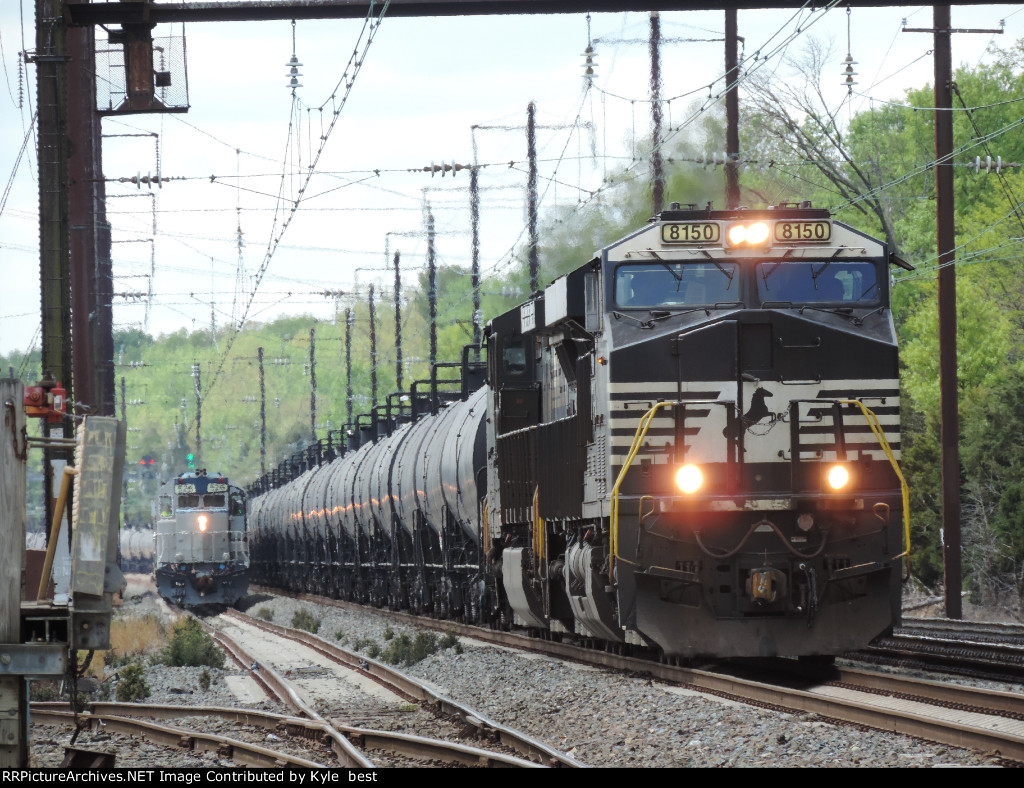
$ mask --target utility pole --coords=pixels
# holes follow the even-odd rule
[[[434,216],[427,206],[427,234],[428,278],[429,286],[428,295],[430,328],[429,329],[429,358],[431,381],[431,407],[432,413],[436,408],[437,388],[436,384],[437,340],[437,284],[435,252],[435,237]]]
[[[738,54],[737,50],[738,34],[737,9],[725,9],[725,74],[726,94],[725,98],[727,127],[726,132],[726,161],[724,166],[726,182],[726,207],[730,209],[737,208],[740,204],[740,190],[738,174],[739,155],[738,106]]]
[[[257,349],[259,376],[260,398],[260,419],[261,423],[260,436],[260,462],[261,478],[266,476],[266,399],[264,365],[264,350],[262,346]]]
[[[192,374],[195,380],[196,414],[196,441],[195,462],[197,469],[202,459],[201,413],[202,409],[201,382],[200,362],[194,362],[192,370]]]
[[[953,619],[962,619],[960,483],[956,310],[955,235],[952,151],[953,147],[951,23],[950,6],[933,6],[934,45],[935,145],[937,165],[935,169],[937,207],[938,295],[942,493],[943,525],[943,544],[946,617]]]
[[[527,122],[528,174],[527,197],[529,238],[528,243],[528,254],[530,277],[530,294],[538,292],[539,287],[539,261],[538,212],[538,180],[536,146],[536,127],[535,118],[536,110],[535,103],[531,101],[528,106]]]
[[[371,366],[371,411],[376,408],[378,400],[377,362],[376,331],[375,296],[374,287],[371,283],[369,290],[369,323]]]
[[[317,443],[316,422],[316,384],[315,361],[315,327],[311,327],[310,332],[310,340],[309,363],[311,385],[310,402],[311,434],[311,439],[313,444]]]
[[[950,5],[935,5],[933,9],[933,28],[903,28],[905,33],[929,33],[933,34],[934,72],[936,220],[938,264],[938,312],[942,523],[942,538],[946,617],[953,619],[962,619],[962,561],[958,391],[956,286],[955,253],[956,246],[953,148],[951,36],[953,32],[983,34],[1001,33],[1002,29],[951,29]]]
[[[403,369],[401,322],[401,299],[400,252],[396,251],[394,255],[394,270],[395,274],[394,283],[395,327],[396,357],[396,391],[402,391],[403,385]]]
[[[121,404],[121,420],[124,424],[127,431],[126,404],[126,384],[125,377],[121,375],[120,382]],[[122,481],[122,508],[127,501],[128,493],[128,481],[126,473]]]
[[[474,157],[474,163],[470,170],[470,202],[471,224],[471,254],[473,301],[473,343],[476,347],[480,346],[482,338],[482,321],[480,279],[480,262],[479,223],[480,213],[478,168]],[[479,351],[475,350],[476,358],[479,359]]]
[[[653,215],[660,215],[664,204],[664,178],[661,145],[661,132],[662,112],[660,95],[661,91],[661,67],[660,62],[661,36],[660,17],[658,11],[650,11],[650,37],[649,44],[651,64],[650,84],[652,121],[652,193]]]
[[[353,397],[352,376],[351,353],[351,332],[354,319],[354,314],[352,308],[346,308],[345,313],[346,322],[345,341],[345,362],[347,386],[346,391],[347,423],[350,427],[353,423]]]

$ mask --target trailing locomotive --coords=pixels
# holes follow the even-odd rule
[[[219,474],[207,474],[205,470],[195,470],[180,475],[163,485],[158,492],[158,518],[156,522],[156,564],[154,572],[160,596],[169,602],[184,607],[232,605],[247,593],[250,569],[246,524],[247,497],[244,491]]]
[[[381,407],[361,421],[344,447],[321,443],[253,486],[253,569],[260,582],[495,626],[521,625],[554,637],[568,636],[656,650],[665,656],[824,656],[862,647],[898,623],[907,493],[899,467],[899,360],[889,302],[889,265],[907,265],[888,253],[886,245],[804,205],[761,210],[681,209],[675,204],[645,227],[600,251],[593,259],[487,325],[486,383],[473,386],[479,370],[464,352],[460,394],[442,397],[435,374],[428,397],[411,392],[409,408]]]

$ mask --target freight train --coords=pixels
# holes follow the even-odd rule
[[[159,595],[171,604],[191,608],[233,605],[248,592],[250,565],[247,529],[247,497],[245,491],[220,474],[208,474],[204,469],[181,473],[160,487],[157,494],[156,542],[154,574]]]
[[[902,561],[908,557],[907,490],[900,468],[898,351],[890,306],[890,265],[908,266],[879,241],[804,203],[756,210],[672,207],[486,326],[486,347],[464,349],[459,379],[441,378],[447,366],[364,416],[343,435],[312,446],[254,484],[250,519],[254,574],[260,583],[497,627],[523,626],[543,637],[593,642],[612,650],[647,650],[665,658],[791,656],[819,658],[863,647],[899,622]],[[445,380],[462,385],[446,395]]]

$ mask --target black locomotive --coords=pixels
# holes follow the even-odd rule
[[[899,468],[899,391],[897,349],[889,302],[889,265],[900,264],[884,244],[832,219],[827,211],[789,205],[763,210],[681,209],[675,204],[645,227],[600,251],[593,259],[487,325],[485,382],[469,348],[463,354],[460,392],[444,395],[436,373],[407,396],[394,395],[351,429],[344,445],[320,444],[256,483],[250,521],[254,575],[259,582],[496,626],[523,626],[555,636],[658,649],[664,656],[826,656],[862,647],[898,623],[907,493]]]

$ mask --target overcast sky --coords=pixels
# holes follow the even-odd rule
[[[573,205],[599,187],[606,174],[631,161],[633,138],[650,132],[648,14],[594,14],[589,25],[598,55],[594,89],[584,96],[582,74],[589,24],[586,15],[409,19],[383,19],[344,106],[328,135],[346,64],[357,45],[362,21],[299,21],[294,28],[295,53],[302,66],[295,111],[286,68],[294,47],[290,21],[159,26],[153,36],[186,38],[189,111],[185,114],[123,116],[104,120],[104,170],[113,235],[115,327],[142,327],[154,334],[229,326],[243,315],[256,320],[307,312],[328,320],[338,303],[322,291],[361,292],[372,282],[391,288],[384,250],[399,251],[410,279],[425,265],[424,202],[435,215],[439,264],[470,264],[468,173],[432,177],[420,170],[432,164],[470,164],[475,152],[482,169],[481,255],[484,272],[503,269],[525,232],[526,122],[528,102],[536,101],[542,209]],[[36,100],[34,66],[19,66],[19,50],[34,48],[33,0],[3,0],[0,16],[4,87],[0,89],[0,168],[6,189],[0,220],[0,351],[28,350],[39,343],[38,175],[34,136],[18,162]],[[833,43],[834,102],[845,100],[842,73],[850,21],[850,49],[859,72],[853,111],[932,82],[931,35],[902,33],[901,26],[931,28],[931,6],[808,12],[797,23],[792,12],[739,12],[739,30],[747,56],[790,42],[764,66],[778,69],[781,53],[798,54],[809,34]],[[675,39],[722,39],[723,11],[662,13],[662,97],[676,98],[665,110],[665,124],[678,124],[724,70],[722,42]],[[962,34],[954,36],[954,64],[976,65],[991,41],[1006,47],[1024,36],[1024,5],[953,7],[954,28],[1007,28],[1003,35]],[[167,181],[162,188],[139,187],[117,180],[160,173]],[[292,218],[279,199],[294,200],[315,161],[314,173]],[[109,74],[98,68],[101,97]]]

